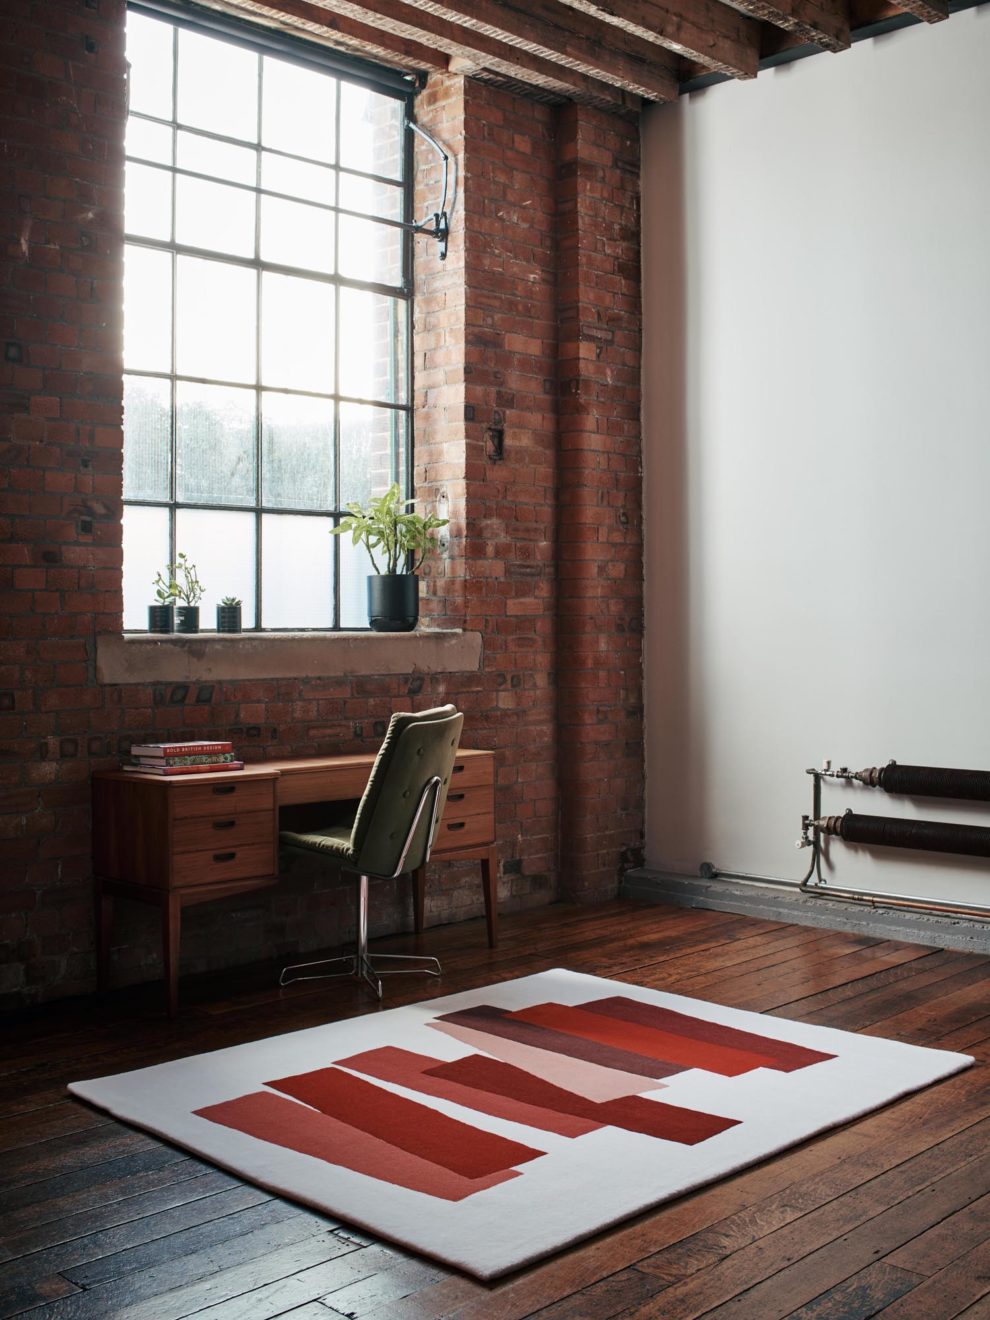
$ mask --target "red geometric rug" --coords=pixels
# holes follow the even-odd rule
[[[973,1061],[965,1056],[737,1010],[558,969],[485,988],[71,1086],[73,1094],[271,1190],[483,1278],[493,1278],[958,1071]]]

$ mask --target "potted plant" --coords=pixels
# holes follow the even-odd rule
[[[198,578],[196,567],[183,552],[179,552],[176,562],[165,566],[164,572],[159,572],[153,584],[156,589],[156,597],[174,616],[175,629],[180,633],[197,633],[199,629],[199,602],[202,598],[204,589]],[[154,626],[151,613],[159,608],[152,605],[149,609],[149,631],[173,632],[172,622],[167,626]],[[175,608],[176,601],[183,602]]]
[[[418,621],[418,568],[438,546],[433,532],[449,522],[432,514],[424,516],[406,509],[416,501],[402,498],[397,482],[384,494],[371,500],[366,507],[358,503],[347,505],[348,511],[332,534],[350,534],[354,545],[364,544],[375,572],[368,576],[368,603],[369,623],[372,630],[387,632],[412,630]]]
[[[148,632],[160,634],[171,634],[175,627],[174,585],[171,574],[171,565],[166,565],[166,574],[159,572],[153,582],[157,603],[148,606]]]
[[[240,633],[242,629],[242,603],[241,599],[229,595],[222,598],[216,608],[216,625],[218,633]]]

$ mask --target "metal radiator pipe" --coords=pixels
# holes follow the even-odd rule
[[[824,817],[811,823],[814,828],[824,834],[840,837],[845,842],[867,844],[986,857],[990,856],[990,828],[938,821],[904,819],[864,815],[848,811],[844,815]]]
[[[882,767],[872,767],[849,776],[871,787],[878,787],[889,793],[981,801],[990,801],[990,771],[904,765],[891,762]]]

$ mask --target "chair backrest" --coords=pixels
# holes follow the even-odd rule
[[[464,717],[450,705],[416,713],[402,712],[393,714],[356,815],[351,837],[356,866],[365,874],[386,877],[396,874],[404,846],[425,786],[435,776],[440,778],[439,797],[435,818],[438,822],[443,811]],[[403,872],[415,870],[425,862],[431,845],[430,829],[434,816],[430,799],[420,818],[403,865]]]

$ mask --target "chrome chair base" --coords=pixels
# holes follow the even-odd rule
[[[279,979],[279,986],[286,986],[297,981],[349,977],[368,984],[378,999],[382,998],[382,985],[379,978],[383,975],[412,974],[418,973],[438,977],[442,976],[442,967],[435,957],[423,955],[370,954],[365,951],[314,962],[294,965],[284,968]],[[434,965],[403,968],[390,968],[380,965],[388,962],[412,962],[429,963]],[[317,972],[306,975],[293,975],[311,968],[329,968],[336,964],[348,964],[343,970]]]

